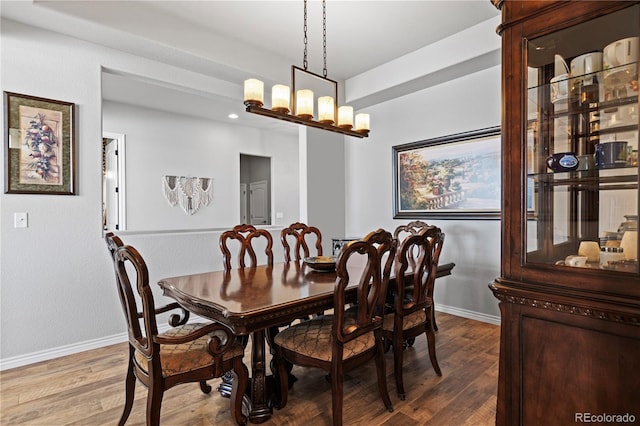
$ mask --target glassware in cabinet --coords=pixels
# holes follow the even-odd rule
[[[625,232],[625,259],[602,263],[592,255],[583,267],[638,273],[637,244],[637,229],[621,232],[618,228],[624,216],[638,216],[638,9],[635,5],[633,11],[623,10],[550,34],[528,40],[527,47],[526,155],[525,162],[526,198],[526,222],[525,263],[530,264],[547,264],[567,268],[569,256],[579,255],[582,247],[591,246],[581,242],[594,242],[602,249],[621,246]]]

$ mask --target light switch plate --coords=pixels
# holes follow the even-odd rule
[[[28,215],[25,211],[20,213],[14,213],[14,227],[17,228],[27,228],[28,226]]]

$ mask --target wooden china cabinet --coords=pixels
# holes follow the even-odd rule
[[[502,38],[502,153],[503,203],[501,275],[489,286],[500,304],[501,318],[500,365],[496,424],[501,425],[561,425],[592,422],[618,424],[640,422],[640,277],[637,258],[638,188],[638,37],[640,33],[640,1],[513,1],[491,0],[502,13],[502,23],[497,31]]]

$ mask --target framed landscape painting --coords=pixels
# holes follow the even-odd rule
[[[5,193],[71,195],[75,194],[75,104],[72,103],[7,92],[4,92],[6,154],[5,155]]]
[[[501,191],[501,139],[499,126],[483,129],[400,145],[393,146],[394,200],[394,218],[429,219],[500,219]]]

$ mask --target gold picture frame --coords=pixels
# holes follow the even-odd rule
[[[75,195],[76,180],[75,175],[75,103],[66,102],[4,91],[5,125],[5,171],[5,193],[65,195]]]

